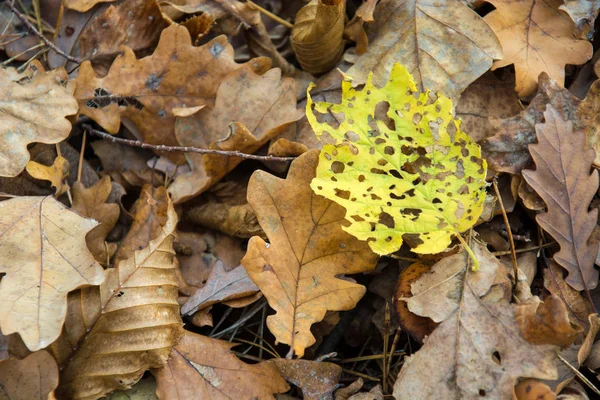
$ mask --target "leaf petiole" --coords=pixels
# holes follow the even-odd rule
[[[456,231],[455,233],[457,237],[472,260],[473,264],[471,270],[474,271],[478,271],[479,267],[479,262],[477,258],[470,247],[466,242],[460,233],[460,232]]]

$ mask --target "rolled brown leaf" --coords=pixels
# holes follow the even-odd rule
[[[298,11],[292,33],[292,46],[300,64],[304,70],[314,74],[324,73],[332,69],[341,56],[344,46],[342,37],[344,28],[345,0],[314,0]]]

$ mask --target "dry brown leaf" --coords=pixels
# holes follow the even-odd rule
[[[59,197],[68,191],[69,187],[68,183],[64,182],[69,173],[69,164],[67,160],[61,156],[58,156],[54,161],[53,165],[47,166],[33,161],[29,161],[26,166],[26,170],[32,177],[36,179],[50,181],[53,188],[55,188],[55,196]]]
[[[524,304],[520,304],[516,306],[516,317],[519,324],[521,334],[525,340],[535,344],[551,344],[565,348],[572,344],[579,336],[583,332],[583,328],[579,324],[570,322],[569,314],[565,304],[559,297],[553,296],[549,296],[542,302],[536,297]]]
[[[300,155],[309,150],[307,146],[301,143],[296,142],[292,142],[285,138],[280,138],[271,145],[269,149],[269,155],[277,156],[282,157],[287,157],[292,156],[296,157]]]
[[[592,84],[586,96],[577,109],[576,114],[576,118],[574,121],[576,130],[582,129],[586,135],[586,147],[594,149],[596,152],[596,156],[594,162],[596,166],[600,167],[600,83],[600,79]]]
[[[382,0],[375,9],[374,18],[377,22],[368,26],[369,42],[369,51],[356,59],[354,65],[347,72],[356,84],[365,83],[369,72],[373,70],[373,83],[378,86],[383,86],[388,78],[395,62],[403,64],[414,77],[420,91],[430,90],[442,93],[456,102],[463,90],[491,67],[493,60],[502,58],[502,49],[494,33],[487,23],[462,1],[433,2],[429,0],[413,0],[409,1],[389,0]]]
[[[322,362],[294,359],[284,359],[280,358],[269,360],[269,362],[277,366],[283,378],[301,389],[304,400],[320,400],[333,399],[332,395],[337,386],[342,373],[342,368],[334,363]]]
[[[89,188],[87,188],[80,182],[75,182],[72,189],[72,194],[73,200],[72,209],[85,217],[94,219],[101,224],[92,229],[86,236],[86,241],[88,248],[98,262],[102,263],[106,263],[115,252],[117,248],[116,244],[112,243],[105,243],[107,235],[110,233],[117,223],[120,213],[120,207],[116,204],[111,204],[107,203],[112,187],[110,177],[105,176],[97,183]]]
[[[485,16],[486,20],[497,34],[504,51],[504,59],[494,62],[492,70],[514,64],[516,75],[516,90],[519,96],[523,97],[531,94],[535,91],[539,74],[545,72],[560,85],[564,84],[565,73],[564,69],[566,64],[583,64],[592,57],[592,45],[586,40],[578,40],[573,36],[574,24],[568,16],[558,10],[563,0],[548,0],[544,1],[528,0],[513,1],[509,0],[488,0],[496,9]]]
[[[557,263],[549,259],[548,266],[544,271],[544,287],[554,296],[560,297],[564,301],[573,317],[572,319],[582,325],[586,325],[588,322],[588,317],[593,311],[588,299],[584,297],[582,293],[574,289],[565,282],[563,275],[564,270],[559,267]]]
[[[217,261],[213,266],[204,286],[193,294],[181,308],[181,315],[190,315],[201,309],[223,301],[243,298],[254,294],[260,289],[252,282],[243,266],[239,266],[229,272],[225,270],[221,261]]]
[[[100,3],[107,2],[113,2],[117,0],[63,0],[63,5],[64,3],[65,8],[70,9],[81,12],[85,12],[89,10],[95,6]]]
[[[282,78],[280,69],[272,69],[261,76],[254,73],[249,66],[244,66],[226,76],[219,87],[214,108],[207,107],[190,117],[177,119],[176,128],[177,141],[182,145],[225,150],[237,150],[246,153],[253,153],[290,124],[301,118],[304,112],[296,108],[295,81],[291,78]],[[180,174],[170,186],[169,190],[175,203],[183,202],[203,192],[241,162],[240,158],[191,153],[187,156],[192,169],[190,173]]]
[[[244,363],[231,353],[231,349],[235,344],[203,336],[186,331],[178,345],[173,348],[167,365],[163,369],[152,370],[157,382],[157,393],[159,398],[167,400],[191,400],[268,399],[273,398],[273,393],[284,393],[290,388],[280,376],[275,366],[267,362],[252,365]]]
[[[46,72],[39,61],[34,60],[23,73],[19,73],[15,68],[0,68],[0,176],[15,177],[24,169],[30,157],[27,148],[28,143],[37,142],[52,144],[57,143],[67,138],[71,130],[71,124],[65,117],[75,114],[78,106],[73,94],[75,87],[71,82],[67,82],[67,73],[61,68]]]
[[[220,36],[199,47],[192,47],[190,35],[187,29],[178,25],[172,25],[162,31],[158,45],[152,55],[138,60],[132,49],[125,47],[122,55],[116,58],[107,75],[101,78],[97,77],[90,63],[84,61],[75,80],[77,88],[74,94],[80,104],[80,113],[90,117],[110,133],[118,133],[122,117],[132,121],[139,130],[143,140],[148,143],[171,145],[177,145],[174,129],[175,119],[173,108],[195,107],[213,103],[219,85],[225,74],[242,67],[233,60],[233,48],[229,45],[225,36]],[[268,60],[260,58],[249,61],[247,68],[262,72],[268,68]]]
[[[313,74],[320,74],[331,70],[340,58],[344,49],[344,43],[342,38],[345,20],[346,0],[312,0],[298,11],[291,34],[292,47],[300,64],[304,70]]]
[[[406,359],[394,386],[394,395],[396,399],[405,398],[413,400],[426,399],[480,399],[484,397],[490,399],[507,399],[513,396],[513,389],[519,377],[528,377],[542,379],[554,379],[558,376],[555,363],[557,347],[549,345],[537,346],[528,342],[520,336],[514,308],[506,302],[487,304],[475,295],[467,281],[464,286],[460,286],[461,307],[455,314],[440,324],[428,338],[420,350]]]
[[[156,188],[149,185],[143,185],[139,198],[134,204],[130,211],[134,219],[127,234],[121,243],[116,253],[114,263],[116,264],[131,257],[137,251],[147,247],[149,242],[161,234],[167,219],[169,206],[170,203],[167,192],[164,186]]]
[[[525,379],[517,384],[515,388],[515,393],[517,400],[555,400],[556,396],[552,389],[545,384],[540,381],[536,379]]]
[[[177,343],[183,331],[177,300],[178,288],[175,275],[176,267],[172,245],[177,218],[173,205],[169,203],[166,222],[159,234],[147,247],[134,253],[130,258],[119,263],[117,267],[105,270],[106,281],[98,288],[84,289],[69,295],[69,315],[62,335],[50,348],[61,368],[60,386],[57,390],[57,398],[98,398],[116,389],[127,390],[140,379],[146,370],[161,367],[165,365],[172,347]]]
[[[44,400],[54,398],[50,397],[58,385],[59,379],[59,371],[55,361],[50,354],[45,351],[38,351],[21,360],[5,360],[0,363],[0,399],[5,400],[26,400],[37,399]]]
[[[588,34],[593,37],[594,31],[594,23],[600,8],[600,0],[565,0],[563,5],[558,8],[569,14],[569,15],[574,22],[576,32],[580,38],[584,39]]]
[[[432,266],[425,274],[421,276],[411,284],[411,298],[398,298],[399,301],[406,301],[410,311],[420,316],[431,318],[436,323],[442,322],[455,313],[459,307],[460,295],[456,288],[460,287],[470,262],[470,258],[465,250],[457,254],[446,257]],[[486,294],[494,282],[497,270],[501,264],[487,249],[486,245],[473,241],[472,249],[480,264],[479,271],[470,271],[467,278],[471,289],[478,298]]]
[[[593,289],[597,286],[599,274],[594,265],[598,250],[598,243],[587,243],[596,224],[598,213],[597,209],[588,212],[589,205],[599,186],[598,171],[590,172],[595,155],[593,150],[584,150],[585,136],[580,132],[573,132],[572,122],[564,120],[552,106],[548,105],[544,114],[546,123],[536,125],[538,144],[528,145],[536,166],[536,171],[524,170],[523,175],[525,179],[544,200],[548,207],[548,212],[536,215],[536,220],[540,226],[552,236],[560,245],[560,251],[554,255],[554,260],[569,272],[565,280],[575,290]]]
[[[116,391],[102,399],[104,400],[159,400],[156,394],[156,383],[154,377],[151,375],[143,378],[135,384],[132,388],[125,391]]]
[[[249,184],[248,200],[256,212],[261,226],[269,238],[270,244],[258,237],[250,238],[247,253],[242,262],[252,280],[257,284],[276,313],[267,318],[267,325],[278,341],[290,345],[291,351],[302,357],[304,350],[316,341],[310,331],[310,325],[323,319],[328,310],[337,311],[352,309],[365,292],[365,287],[338,277],[344,274],[351,274],[371,270],[378,258],[370,251],[367,243],[360,241],[342,230],[345,210],[329,200],[314,194],[309,185],[315,174],[319,151],[313,150],[302,155],[292,163],[287,179],[283,180],[262,171],[254,172]]]
[[[531,163],[531,158],[527,145],[534,143],[536,139],[535,126],[544,120],[544,111],[549,104],[560,112],[563,119],[568,120],[575,120],[576,107],[582,102],[551,79],[546,73],[542,73],[539,78],[539,85],[538,92],[526,109],[516,116],[509,118],[490,118],[490,122],[496,134],[480,142],[485,157],[491,170],[520,175],[521,171]]]
[[[98,224],[92,220],[86,219],[67,209],[52,197],[19,197],[0,202],[0,273],[4,273],[0,290],[0,301],[3,305],[0,309],[0,324],[3,334],[8,335],[17,331],[29,349],[33,351],[46,347],[59,336],[67,311],[67,293],[83,286],[100,284],[104,278],[102,270],[86,247],[85,234]]]

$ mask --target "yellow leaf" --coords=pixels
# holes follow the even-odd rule
[[[63,182],[69,174],[69,162],[61,156],[58,156],[55,160],[52,166],[47,166],[33,161],[29,161],[26,166],[27,172],[35,179],[50,181],[52,186],[56,189],[56,196],[58,197],[65,193],[69,188],[68,183]]]
[[[431,254],[443,251],[450,243],[453,234],[462,240],[459,234],[472,226],[481,214],[485,193],[486,162],[481,157],[481,149],[468,135],[460,130],[460,122],[453,117],[451,100],[431,93],[418,93],[414,80],[403,66],[395,63],[388,83],[380,89],[373,85],[370,76],[363,90],[353,90],[350,80],[342,83],[342,104],[314,103],[316,112],[343,115],[338,127],[318,122],[309,94],[307,104],[307,117],[317,136],[328,133],[337,144],[323,146],[316,177],[310,185],[315,192],[332,200],[346,208],[346,218],[351,224],[343,229],[362,240],[367,240],[372,250],[381,255],[395,252],[406,239],[415,252]]]

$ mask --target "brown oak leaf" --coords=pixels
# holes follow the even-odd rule
[[[296,359],[284,359],[280,358],[268,361],[277,366],[282,376],[289,382],[302,389],[303,400],[312,400],[331,399],[333,391],[337,388],[342,372],[342,368],[334,363],[313,361]]]
[[[51,399],[56,398],[52,394],[58,385],[59,379],[59,371],[55,361],[49,353],[45,351],[38,351],[21,360],[5,360],[0,363],[0,399],[7,400]]]

